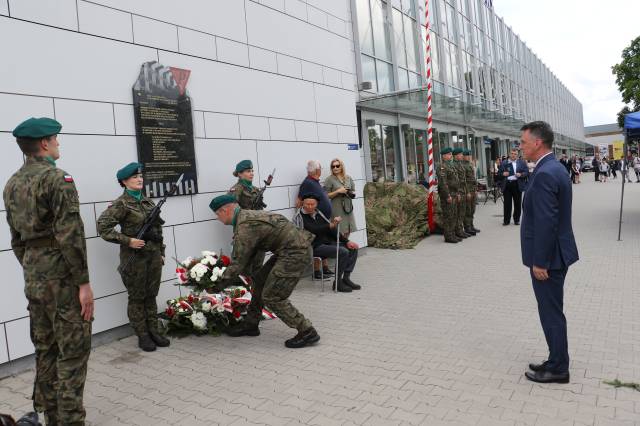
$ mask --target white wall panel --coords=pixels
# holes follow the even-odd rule
[[[205,58],[216,59],[217,57],[216,44],[215,38],[213,35],[180,27],[178,28],[179,48],[181,53],[197,56]]]
[[[205,221],[209,220],[216,219],[216,215],[213,213],[209,207],[209,205],[212,199],[219,195],[227,194],[229,187],[227,190],[218,192],[206,193],[197,194],[192,196],[192,200],[194,212],[195,221]]]
[[[119,253],[120,245],[105,241],[100,238],[87,239],[87,246],[90,280],[95,298],[99,298],[126,290],[122,282],[121,277],[117,270],[119,263]]]
[[[366,246],[366,231],[364,230],[357,230],[359,231],[352,232],[349,237],[350,240],[356,242],[361,248]],[[356,267],[354,271],[354,275],[357,281],[358,264]]]
[[[9,133],[0,133],[0,144],[3,148],[2,156],[0,154],[0,182],[2,182],[3,188],[8,179],[24,164],[24,158],[21,151],[18,147],[14,137]],[[0,197],[0,211],[5,209],[3,197]]]
[[[269,124],[271,139],[276,140],[293,141],[296,139],[295,130],[295,124],[293,120],[286,120],[269,118]]]
[[[343,72],[331,68],[323,67],[322,72],[323,70],[323,82],[328,85],[338,87],[342,87],[341,73]]]
[[[0,252],[0,266],[3,271],[2,297],[0,297],[0,322],[8,321],[17,318],[28,316],[27,305],[27,300],[24,293],[24,285],[23,270],[12,251]]]
[[[204,118],[205,134],[207,138],[215,138],[240,139],[240,125],[238,116],[233,114],[225,114],[204,112]]]
[[[356,118],[354,105],[355,103],[355,97],[354,93],[341,89],[315,84],[315,97],[317,109],[317,120],[321,122],[351,125],[356,126]]]
[[[361,197],[353,200],[353,212],[356,222],[356,226],[358,230],[365,229],[366,227],[365,210],[364,203],[364,199],[362,196],[363,192],[363,188],[360,188],[357,192],[357,196]]]
[[[188,294],[188,288],[182,288],[174,284],[177,282],[174,278],[173,280],[166,282],[161,283],[156,301],[159,313],[167,309],[167,300],[179,297],[181,290],[184,294]],[[175,263],[172,259],[173,264],[173,268],[174,272],[173,276],[175,277]]]
[[[0,211],[0,250],[11,250],[11,238],[9,226],[6,220],[6,211]]]
[[[278,72],[278,66],[275,53],[264,49],[249,46],[249,56],[250,64],[251,68],[253,68],[270,72]]]
[[[255,180],[259,179],[258,166],[256,155],[256,141],[223,140],[209,140],[197,139],[195,143],[196,160],[198,171],[198,183],[200,192],[228,191],[238,180],[232,174],[236,163],[244,159],[250,159],[254,164],[254,169],[256,172]]]
[[[266,190],[264,194],[264,199],[268,210],[276,210],[289,208],[290,206],[289,194],[288,187],[273,187]]]
[[[132,96],[131,88],[138,75],[140,66],[143,62],[157,59],[156,51],[152,49],[57,29],[32,24],[2,17],[0,21],[0,40],[19,40],[19,43],[0,43],[0,57],[13,59],[9,62],[5,62],[0,69],[0,91],[66,98],[108,101],[130,104]],[[64,64],[64,66],[49,67],[46,72],[42,72],[42,64]],[[117,66],[114,66],[114,58],[117,58]],[[38,56],[31,53],[38,52]]]
[[[212,250],[218,252],[222,249],[226,254],[231,253],[232,226],[227,226],[216,220],[204,222],[194,223],[175,227],[175,231],[177,252],[177,258],[181,260],[189,256],[199,256],[202,250]]]
[[[6,105],[11,107],[2,109],[2,114],[0,114],[0,131],[12,132],[15,127],[22,122],[31,117],[45,117],[54,118],[53,100],[50,98],[4,94],[0,94],[0,105]],[[15,139],[11,137],[13,140],[15,145]]]
[[[35,350],[30,338],[30,318],[24,318],[19,320],[9,322],[5,324],[7,340],[9,345],[9,356],[12,361],[22,357],[29,355],[35,352]]]
[[[350,18],[348,4],[349,6],[349,1],[341,0],[307,0],[308,4],[331,14],[335,16],[344,20],[349,20]]]
[[[97,232],[95,212],[95,208],[93,203],[89,204],[84,204],[80,205],[80,214],[84,225],[85,237],[89,238],[97,236]]]
[[[285,12],[288,14],[305,21],[308,19],[308,15],[307,10],[308,7],[306,2],[299,0],[285,0]]]
[[[77,22],[76,0],[58,0],[54,1],[46,0],[9,0],[10,13],[12,17],[72,30],[78,30]]]
[[[8,356],[6,338],[4,324],[0,324],[0,364],[7,362],[9,360]]]
[[[239,115],[240,129],[240,135],[242,139],[270,139],[269,127],[269,123],[267,118],[261,117],[247,116]]]
[[[127,293],[125,292],[95,300],[95,310],[94,320],[92,326],[92,333],[94,334],[113,328],[123,325],[128,323],[127,312]]]
[[[165,222],[164,226],[168,226],[176,224],[181,224],[194,221],[193,220],[191,197],[187,195],[170,197],[169,197],[166,203],[162,206],[161,217]],[[155,198],[153,200],[156,204],[161,199]]]
[[[112,201],[122,193],[122,189],[118,184],[115,177],[117,170],[132,161],[137,161],[137,155],[135,138],[127,136],[64,135],[64,139],[61,140],[61,158],[57,161],[58,167],[73,175],[81,203],[100,201]],[[87,161],[87,159],[94,157],[97,152],[106,151],[117,153],[117,155],[103,155],[100,162]]]
[[[165,250],[165,263],[162,270],[161,280],[163,281],[175,278],[175,273],[176,263],[174,259],[176,256],[174,235],[174,231],[173,227],[163,227],[163,236],[164,244],[166,245]]]
[[[317,123],[313,122],[303,121],[296,121],[295,124],[296,133],[296,137],[298,141],[305,141],[318,142],[318,134]]]
[[[356,79],[354,75],[350,73],[343,72],[342,75],[342,87],[345,89],[352,91],[356,90]]]
[[[247,17],[249,41],[250,44],[310,61],[325,64],[334,68],[344,70],[352,57],[348,40],[322,29],[252,2],[248,2],[247,7]]]
[[[285,0],[259,0],[260,3],[264,5],[280,11],[284,11],[285,4]]]
[[[8,3],[6,2],[0,2],[0,15],[8,15],[9,11],[8,10]]]
[[[343,20],[335,17],[329,14],[328,19],[328,30],[341,36],[346,37],[347,35],[347,23]]]
[[[323,67],[319,65],[306,61],[302,61],[302,77],[303,79],[319,83],[323,83]]]
[[[205,138],[206,136],[204,126],[204,112],[200,111],[193,111],[192,115],[193,115],[194,138]]]
[[[128,42],[133,42],[132,18],[131,14],[80,0],[78,3],[78,14],[79,28],[81,32],[87,33]]]
[[[358,143],[357,138],[357,128],[350,126],[338,126],[338,141],[341,143],[354,144]]]
[[[131,135],[135,136],[135,129],[134,110],[133,105],[114,104],[115,129],[117,135]]]
[[[302,78],[302,71],[301,60],[296,58],[280,54],[277,54],[277,64],[278,68],[277,72],[281,74],[297,78]]]
[[[318,137],[320,142],[338,143],[338,130],[336,125],[330,124],[318,123]]]
[[[178,35],[176,26],[156,20],[134,15],[133,18],[133,27],[134,43],[174,51],[178,51]]]
[[[216,37],[217,57],[219,61],[237,65],[245,67],[249,67],[249,60],[248,45],[224,38]]]
[[[230,65],[166,52],[159,52],[162,63],[192,70],[189,86],[194,109],[208,111],[225,112],[260,116],[267,115],[279,118],[288,118],[302,120],[311,120],[315,118],[315,114],[313,102],[313,88],[310,83],[285,77]]]
[[[308,6],[308,21],[310,24],[318,26],[324,29],[328,29],[328,14],[321,10],[312,6]]]
[[[96,0],[95,2],[123,10],[190,28],[246,42],[246,36],[244,14],[244,2],[237,0],[232,1],[226,0],[181,0],[178,7],[174,0]]]
[[[56,118],[63,126],[62,132],[67,133],[90,134],[115,134],[114,123],[113,105],[109,103],[80,101],[61,99],[55,99],[54,103]]]

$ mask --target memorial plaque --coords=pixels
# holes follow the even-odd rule
[[[155,61],[143,63],[138,79],[133,87],[133,93],[138,159],[144,166],[144,194],[150,197],[162,197],[169,191],[180,175],[184,173],[184,178],[175,195],[197,194],[197,181],[191,101],[186,92],[186,85],[190,74],[189,70],[163,66]]]

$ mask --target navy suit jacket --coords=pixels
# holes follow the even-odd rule
[[[517,166],[517,172],[522,174],[517,180],[520,192],[524,191],[529,173],[527,164],[524,160],[518,159],[516,160]],[[508,178],[502,175],[505,172],[509,172],[509,176],[512,176],[514,174],[512,166],[510,164],[509,160],[504,160],[500,166],[498,171],[499,183],[500,188],[504,193],[506,186]]]
[[[521,247],[523,264],[530,268],[536,266],[550,270],[564,269],[568,267],[579,259],[578,252],[572,228],[572,186],[564,166],[550,154],[540,160],[535,169],[530,176],[523,200],[523,213],[521,223]]]

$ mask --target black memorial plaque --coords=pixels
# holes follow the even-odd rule
[[[190,74],[189,70],[163,66],[155,61],[142,64],[139,77],[133,87],[133,93],[138,159],[144,166],[144,193],[150,197],[162,197],[169,192],[173,183],[184,173],[184,177],[175,195],[194,194],[198,193],[191,102],[190,97],[186,95],[186,85]]]

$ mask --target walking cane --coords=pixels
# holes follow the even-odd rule
[[[336,227],[337,229],[336,255],[335,270],[335,282],[336,284],[334,288],[334,292],[338,292],[338,285],[340,277],[339,276],[339,259],[340,229],[340,222],[338,222]]]

